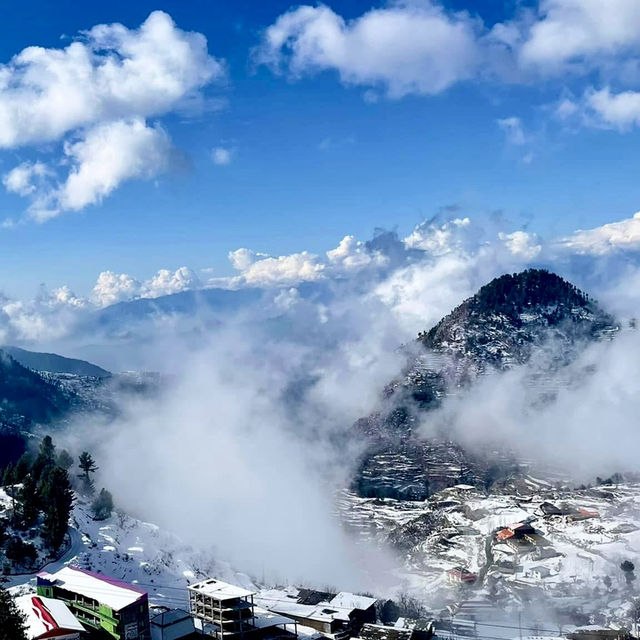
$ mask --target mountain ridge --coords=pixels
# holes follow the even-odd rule
[[[111,372],[99,366],[84,360],[66,357],[58,354],[45,352],[37,352],[28,350],[18,347],[5,345],[0,348],[0,350],[5,352],[24,367],[37,371],[45,371],[51,373],[62,373],[100,378],[112,376]]]
[[[517,472],[518,464],[509,450],[501,453],[470,451],[449,440],[446,434],[428,441],[415,436],[414,429],[424,413],[439,407],[448,395],[463,393],[479,376],[530,363],[532,355],[549,351],[549,357],[536,359],[535,367],[545,380],[579,355],[584,347],[594,341],[615,334],[618,328],[613,317],[602,309],[595,300],[559,276],[542,269],[528,269],[519,273],[503,275],[487,283],[428,330],[420,332],[410,353],[403,374],[385,386],[383,407],[380,411],[355,422],[355,432],[369,443],[354,480],[355,490],[364,497],[391,497],[423,500],[432,492],[460,483],[484,486],[500,479],[501,474]]]

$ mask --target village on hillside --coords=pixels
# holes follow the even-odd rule
[[[61,638],[68,640],[176,640],[187,639],[246,640],[309,639],[416,640],[445,639],[506,640],[510,638],[564,638],[568,640],[619,640],[638,637],[635,621],[619,613],[632,599],[634,567],[631,562],[627,572],[616,565],[621,554],[632,555],[640,528],[633,518],[638,490],[632,485],[585,490],[570,501],[551,489],[536,496],[482,496],[470,486],[462,485],[445,490],[428,504],[364,498],[350,514],[362,524],[369,523],[370,530],[360,530],[362,538],[389,529],[415,535],[417,544],[407,552],[406,580],[413,581],[412,588],[389,599],[372,594],[287,585],[278,587],[258,583],[221,565],[205,565],[200,557],[188,559],[169,549],[176,543],[149,524],[115,515],[106,522],[95,522],[82,504],[75,507],[72,523],[81,533],[81,543],[68,562],[55,563],[25,582],[5,576],[19,609],[25,614],[30,640]],[[562,623],[550,612],[548,597],[567,613]],[[438,524],[430,530],[410,528],[433,522],[432,510],[438,510]],[[538,603],[537,617],[515,613]],[[375,522],[362,514],[375,506]],[[439,601],[443,606],[427,606]]]

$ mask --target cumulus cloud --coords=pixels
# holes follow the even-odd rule
[[[240,276],[232,281],[233,284],[246,284],[254,286],[277,286],[292,285],[302,282],[312,282],[360,273],[366,270],[377,270],[388,266],[390,262],[389,256],[365,242],[359,241],[352,235],[347,235],[340,242],[337,247],[326,252],[326,258],[304,251],[276,257],[267,254],[254,252],[246,248],[242,248],[229,252],[228,257],[233,267],[240,272]]]
[[[610,223],[588,230],[579,230],[568,236],[558,240],[557,245],[566,251],[580,255],[590,255],[599,256],[627,250],[636,251],[640,249],[640,212],[636,212],[633,217],[616,222]]]
[[[140,282],[127,274],[118,274],[111,271],[105,271],[100,273],[96,282],[93,288],[91,298],[94,303],[101,307],[107,306],[117,302],[135,297],[139,294],[141,286]]]
[[[384,255],[379,251],[372,251],[367,248],[366,244],[358,240],[352,235],[348,235],[343,238],[335,249],[326,252],[329,262],[333,265],[339,265],[347,270],[360,269],[371,265],[386,266],[389,262],[388,257]]]
[[[31,182],[20,194],[33,196],[28,213],[35,219],[42,222],[69,210],[78,211],[89,205],[99,203],[123,182],[133,178],[150,178],[169,167],[172,148],[168,135],[159,126],[149,127],[140,118],[129,121],[116,121],[100,125],[88,130],[81,139],[65,144],[64,154],[71,168],[65,180],[60,184],[42,180],[37,188]],[[15,171],[19,171],[18,182],[24,172],[22,164],[5,176],[5,185],[10,191],[16,181]],[[53,171],[45,167],[41,176],[53,176]],[[41,163],[26,168],[30,175]]]
[[[520,230],[510,233],[499,232],[498,237],[505,245],[512,255],[520,257],[526,260],[533,260],[542,252],[542,245],[538,237],[533,234]]]
[[[426,2],[400,4],[372,10],[349,22],[326,6],[301,6],[282,15],[265,31],[262,43],[256,52],[256,59],[278,71],[285,67],[295,76],[326,70],[336,70],[344,84],[381,88],[392,98],[399,98],[409,94],[437,94],[457,82],[471,78],[477,72],[480,56],[476,35],[477,23],[467,13],[448,13],[437,4]]]
[[[469,217],[463,218],[453,218],[441,224],[437,218],[433,218],[418,225],[409,236],[404,239],[405,246],[410,249],[417,249],[427,252],[432,255],[442,255],[461,248],[471,240],[475,243],[476,234],[471,227],[471,221]]]
[[[592,90],[587,92],[584,99],[584,104],[588,115],[594,116],[592,122],[604,126],[624,130],[640,125],[640,92],[634,91],[625,91],[617,93],[612,93],[609,87],[596,91]]]
[[[239,275],[201,281],[193,270],[185,266],[175,270],[161,269],[146,280],[110,270],[100,273],[88,298],[78,296],[65,286],[41,292],[32,300],[18,301],[0,297],[0,332],[20,341],[63,335],[74,327],[79,318],[110,305],[127,300],[155,297],[205,288],[241,289],[245,287],[261,288],[266,297],[261,306],[262,315],[294,312],[301,318],[300,337],[316,322],[326,326],[331,314],[325,303],[336,296],[343,300],[343,309],[352,308],[352,300],[367,298],[367,304],[378,305],[376,313],[390,313],[396,326],[406,338],[429,326],[492,277],[536,265],[555,270],[603,299],[612,291],[617,291],[614,302],[624,301],[625,313],[640,304],[640,275],[633,258],[640,252],[640,212],[631,218],[576,232],[564,237],[545,240],[530,231],[484,228],[464,215],[443,221],[437,217],[420,224],[403,241],[393,232],[377,231],[372,240],[363,243],[351,235],[344,236],[337,246],[320,255],[304,251],[275,256],[242,248],[229,252],[229,260]],[[307,298],[309,291],[322,292],[319,300],[312,302]],[[304,283],[321,283],[323,287],[298,287]]]
[[[184,266],[174,271],[166,269],[160,269],[156,274],[146,281],[141,281],[125,273],[118,274],[111,271],[105,271],[100,273],[92,291],[91,300],[97,307],[105,307],[126,300],[137,298],[152,298],[181,292],[186,290],[199,288],[203,285],[193,270]]]
[[[264,31],[261,43],[254,52],[255,61],[294,79],[326,71],[335,71],[344,85],[362,87],[364,100],[375,103],[382,94],[394,100],[410,95],[436,95],[457,84],[470,81],[505,84],[555,81],[561,93],[569,88],[577,94],[586,93],[581,105],[572,99],[563,99],[555,113],[564,119],[580,115],[580,123],[624,129],[639,124],[638,93],[628,87],[640,84],[640,16],[636,0],[540,0],[536,6],[519,7],[514,15],[500,23],[488,24],[481,17],[451,10],[434,0],[394,1],[348,20],[327,6],[299,6],[281,15]],[[497,120],[511,144],[524,145],[532,141],[517,115]],[[618,93],[606,87],[585,92],[585,80],[592,84],[598,76],[611,85],[627,85]],[[526,153],[522,162],[529,163],[534,154]]]
[[[177,293],[187,290],[200,288],[201,284],[200,280],[192,269],[184,266],[173,272],[166,269],[161,269],[149,280],[144,284],[142,297],[155,297]]]
[[[171,145],[167,133],[158,125],[147,125],[147,119],[169,113],[195,97],[208,84],[225,76],[224,64],[208,54],[206,40],[203,34],[181,31],[166,12],[154,11],[138,29],[130,29],[120,24],[98,25],[83,33],[79,39],[63,49],[50,49],[34,46],[25,49],[0,68],[0,148],[17,148],[41,143],[62,141],[63,155],[54,162],[28,162],[20,164],[5,175],[3,181],[8,191],[32,198],[31,215],[42,222],[66,210],[78,210],[100,201],[127,179],[153,176],[167,167]],[[67,177],[57,178],[59,167],[69,165]],[[44,185],[36,182],[48,177]]]
[[[159,115],[174,108],[191,93],[224,74],[223,63],[208,55],[206,38],[201,34],[185,32],[177,28],[169,15],[161,11],[154,11],[138,29],[129,29],[120,24],[98,25],[84,33],[81,40],[74,42],[64,49],[51,49],[35,46],[28,47],[18,54],[7,64],[0,66],[0,147],[11,148],[46,141],[55,141],[73,130],[109,120]]]
[[[242,279],[249,285],[265,286],[297,283],[307,281],[316,281],[323,278],[325,265],[320,262],[317,256],[306,251],[275,257],[262,254],[256,254],[244,248],[229,253],[230,260],[234,267],[242,272]]]
[[[531,26],[520,52],[520,59],[526,65],[536,65],[542,67],[547,71],[559,71],[566,68],[566,63],[582,62],[584,71],[593,66],[603,65],[613,56],[629,51],[638,52],[640,48],[640,17],[636,0],[610,0],[606,3],[599,0],[541,0],[539,7],[539,15]]]
[[[32,194],[38,189],[42,183],[43,179],[51,175],[51,171],[43,162],[24,162],[7,172],[3,177],[3,184],[8,192],[17,194],[24,197]]]

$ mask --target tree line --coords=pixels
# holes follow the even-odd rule
[[[47,435],[41,441],[36,451],[28,451],[14,464],[7,465],[2,475],[2,483],[11,501],[10,518],[0,520],[0,546],[4,546],[4,555],[14,565],[31,566],[37,558],[36,547],[30,542],[25,542],[24,538],[39,534],[46,549],[53,555],[58,552],[64,542],[75,499],[75,492],[92,501],[91,508],[94,519],[102,520],[108,518],[113,510],[113,500],[111,494],[103,488],[96,497],[93,476],[98,468],[90,452],[84,451],[76,459],[65,449],[58,453],[51,437]]]

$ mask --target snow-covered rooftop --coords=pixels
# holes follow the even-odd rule
[[[28,594],[16,598],[16,605],[26,617],[26,624],[29,637],[36,638],[53,631],[82,632],[86,630],[62,601],[43,597],[32,594]]]
[[[335,607],[351,609],[365,610],[372,606],[376,603],[376,599],[371,597],[363,596],[347,592],[339,592],[334,598],[330,600],[330,604]]]
[[[95,600],[117,611],[130,605],[147,595],[145,591],[134,586],[109,577],[73,567],[65,567],[54,574],[44,573],[38,574],[38,577],[53,583],[62,588]]]
[[[259,607],[255,607],[255,611],[254,626],[257,628],[265,628],[282,625],[292,625],[296,622],[292,619]]]
[[[220,601],[228,600],[238,598],[242,598],[254,595],[255,592],[215,579],[211,578],[189,586],[190,590],[212,597]]]

